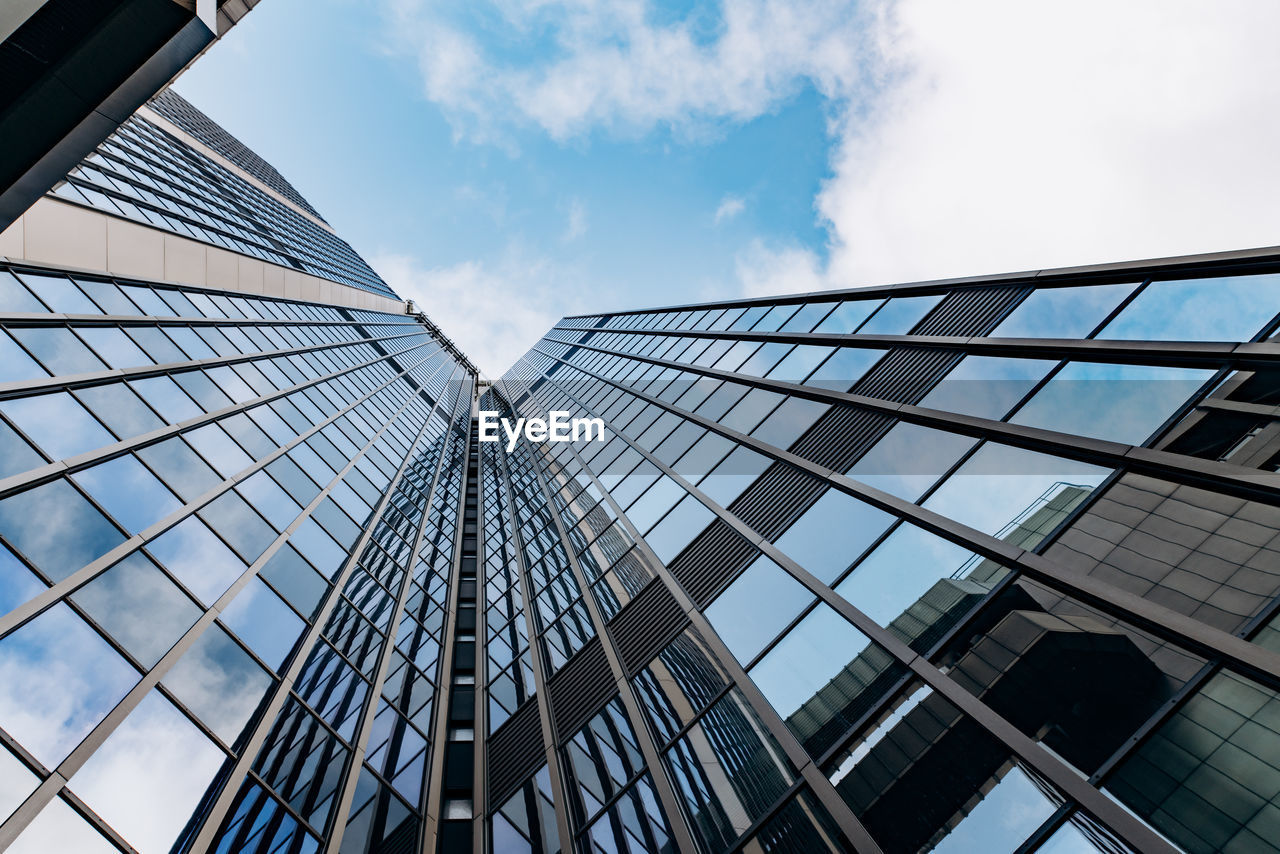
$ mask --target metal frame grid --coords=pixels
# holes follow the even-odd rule
[[[1250,341],[1094,339],[1147,290],[1166,281],[1275,274],[1280,260],[1269,251],[962,281],[928,283],[565,318],[497,383],[493,394],[519,414],[545,416],[552,408],[604,419],[629,461],[618,468],[586,442],[570,446],[523,445],[517,452],[535,460],[545,502],[560,509],[557,532],[564,544],[576,544],[574,526],[604,506],[634,540],[728,679],[715,698],[739,690],[800,774],[729,848],[742,848],[807,785],[857,850],[878,850],[877,843],[822,771],[903,704],[904,693],[922,685],[995,739],[1057,807],[1018,849],[1030,852],[1047,843],[1068,821],[1103,850],[1177,850],[1102,789],[1118,769],[1218,673],[1232,672],[1272,691],[1280,689],[1280,655],[1251,641],[1277,615],[1277,598],[1230,632],[1044,555],[1128,473],[1259,506],[1280,505],[1280,479],[1269,471],[1171,450],[1175,437],[1204,411],[1227,411],[1274,421],[1274,406],[1233,401],[1220,391],[1277,368],[1275,281],[1258,278],[1258,302],[1272,306]],[[939,664],[946,652],[978,630],[1000,596],[1022,578],[1107,619],[1110,625],[1202,663],[1093,773],[1084,775],[989,706]],[[879,417],[886,425],[909,424],[1110,469],[1082,501],[1060,517],[1034,548],[1025,548],[921,506],[984,445],[975,444],[948,464],[922,496],[906,500],[809,458],[801,443],[777,446],[694,410],[707,394],[681,405],[682,390],[698,382],[739,384],[743,393],[771,392],[774,406],[791,399]],[[771,542],[813,503],[813,493],[798,505],[767,508],[775,532],[764,532],[695,485],[700,479],[671,464],[694,440],[662,444],[680,431],[719,436],[813,482],[898,520],[859,552],[868,555],[906,523],[1002,567],[1003,577],[920,650],[835,591],[859,564],[826,583]],[[969,355],[1076,363],[1204,369],[1148,438],[1125,442],[1011,422],[1009,413],[986,418],[921,402],[941,377]],[[669,568],[684,561],[694,545],[661,560],[643,535],[656,536],[659,524],[634,526],[612,491],[636,463],[654,479],[668,479],[730,530],[808,590],[813,601],[741,666],[704,614],[705,603],[737,579],[737,572],[706,594],[690,595]],[[894,662],[895,677],[822,754],[811,756],[747,674],[797,626],[821,607],[837,613]],[[849,352],[874,350],[873,362],[910,352],[944,360],[933,381],[898,398],[893,387],[873,393],[827,383],[768,375],[793,347]],[[1086,337],[1010,337],[991,332],[1034,292],[1122,283],[1133,288],[1098,318]],[[943,298],[904,329],[894,334],[824,330],[819,323],[848,303],[933,296]],[[622,622],[659,619],[647,589],[605,606],[594,595],[586,596],[611,663],[620,660]],[[927,331],[946,300],[976,302],[1002,289],[1011,295],[995,314],[946,333]],[[1060,363],[1026,386],[1008,408],[1014,414],[1065,369]],[[556,719],[556,692],[539,679],[540,715]],[[780,350],[753,370],[738,367],[759,344]],[[669,820],[683,816],[669,788],[658,798]],[[628,706],[633,730],[647,736],[646,716]],[[728,328],[738,318],[759,322],[773,311],[777,323]],[[625,689],[630,673],[611,667],[608,680]],[[721,356],[744,342],[741,358],[729,365]],[[812,314],[796,329],[783,325],[806,310]],[[672,771],[644,750],[647,768]],[[562,748],[573,733],[557,733]],[[705,537],[717,526],[697,525]],[[680,542],[699,542],[697,530]],[[698,723],[685,721],[677,737]],[[768,408],[751,425],[767,421]]]

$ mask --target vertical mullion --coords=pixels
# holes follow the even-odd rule
[[[351,746],[346,782],[341,788],[335,811],[336,820],[326,848],[328,854],[337,854],[342,842],[355,789],[361,770],[369,737],[389,665],[393,657],[398,628],[408,596],[413,587],[413,568],[416,564],[432,501],[448,454],[449,440],[461,403],[459,399],[442,436],[443,442],[440,455],[435,464],[431,486],[425,498],[422,513],[407,560],[402,588],[398,594],[384,645],[370,685],[369,700],[363,708]],[[451,373],[451,379],[464,369],[457,365]],[[433,742],[428,748],[435,751],[438,745]]]
[[[510,471],[507,454],[499,452],[500,470],[511,541],[515,545],[516,571],[522,586],[522,607],[529,637],[529,646],[535,681],[535,700],[538,704],[547,766],[553,791],[557,828],[562,850],[571,845],[574,839],[568,815],[568,791],[560,760],[551,713],[545,665],[538,622],[534,614],[532,586],[527,570],[523,535],[520,531],[519,517],[515,513]],[[515,666],[520,665],[517,651]]]
[[[668,818],[668,823],[679,849],[693,851],[696,847],[667,774],[663,770],[662,760],[643,716],[632,686],[606,628],[606,624],[567,534],[536,455],[530,451],[532,469],[565,552],[576,582],[608,661],[613,678],[617,684],[620,698],[633,724],[633,729],[646,764],[652,771],[650,777]],[[530,395],[530,400],[540,402],[535,396]]]
[[[414,449],[421,440],[430,422],[429,415],[419,430],[409,451],[392,478],[368,524],[351,550],[341,569],[335,577],[327,599],[312,624],[288,669],[281,677],[252,735],[247,739],[239,757],[224,779],[222,789],[206,814],[203,825],[192,843],[192,850],[202,851],[209,850],[248,770],[263,745],[301,672],[309,654],[321,641],[325,623],[342,599],[342,591],[379,523],[407,468]],[[415,392],[408,400],[413,401],[420,396]],[[388,420],[385,430],[394,422],[393,418]]]

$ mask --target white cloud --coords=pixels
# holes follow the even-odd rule
[[[1270,36],[1280,28],[1280,6],[1263,0],[1204,4],[1187,0],[1058,4],[1005,0],[960,4],[937,0],[902,0],[881,33],[881,68],[893,81],[867,117],[851,110],[839,130],[831,178],[817,200],[832,236],[830,286],[1018,270],[1276,244],[1280,239],[1280,161],[1280,116],[1270,106],[1280,100],[1280,54]]]
[[[745,201],[740,197],[732,195],[727,195],[722,200],[715,211],[714,219],[717,224],[735,217],[742,213],[745,208]]]
[[[469,261],[443,267],[427,267],[408,255],[387,254],[370,258],[371,264],[402,298],[412,299],[488,377],[497,378],[563,316],[586,311],[577,298],[588,290],[578,286],[581,278],[577,271],[511,246],[502,258],[492,263]]]
[[[747,245],[737,257],[738,289],[752,295],[1009,271],[1277,244],[1280,240],[1280,112],[1280,57],[1272,35],[1280,29],[1280,5],[1264,0],[1137,0],[1122,4],[1092,0],[1070,5],[1024,0],[891,0],[725,1],[718,29],[687,21],[659,24],[645,0],[491,0],[466,22],[423,0],[392,0],[400,48],[414,51],[428,97],[441,107],[460,135],[501,140],[504,128],[535,126],[557,140],[571,139],[595,130],[636,134],[667,126],[696,139],[699,128],[745,122],[773,109],[808,84],[827,99],[831,174],[813,203],[829,238],[821,253],[776,237]],[[551,318],[526,290],[504,282],[493,295],[508,312]],[[439,282],[488,282],[492,265],[464,265],[433,273]],[[718,222],[732,217],[736,206],[726,197],[715,214]],[[519,45],[522,52],[495,50],[494,45]]]
[[[742,289],[742,297],[760,297],[788,293],[804,293],[829,288],[819,259],[815,253],[805,248],[793,246],[779,247],[770,247],[756,239],[736,258],[736,273]]]
[[[565,139],[599,126],[644,132],[657,123],[686,127],[701,121],[745,121],[760,115],[810,81],[830,97],[842,97],[858,74],[868,15],[850,0],[739,0],[727,3],[714,39],[703,39],[696,21],[655,24],[650,4],[641,0],[550,0],[527,3],[493,0],[472,5],[468,18],[426,0],[388,0],[395,45],[416,57],[427,96],[445,110],[457,133],[492,139],[496,128],[510,121],[536,124],[556,139]],[[504,54],[492,45],[520,44],[523,52]]]
[[[584,203],[579,199],[574,198],[570,203],[567,218],[566,228],[563,237],[563,242],[571,242],[583,236],[587,229],[587,211]]]

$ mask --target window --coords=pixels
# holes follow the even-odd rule
[[[830,584],[862,554],[894,521],[894,517],[832,487],[777,539],[775,545],[790,557],[825,583]]]
[[[952,467],[978,440],[906,422],[898,422],[886,433],[847,471],[847,475],[871,487],[885,491],[910,501],[915,501]]]
[[[223,630],[215,625],[207,628],[163,678],[162,682],[192,712],[228,745],[234,743],[271,685],[271,677]]]
[[[1152,282],[1097,336],[1102,339],[1208,341],[1246,341],[1251,339],[1280,312],[1280,274]]]
[[[0,533],[30,561],[54,581],[59,581],[106,553],[126,538],[67,481],[60,479],[11,496],[0,501]],[[51,525],[49,521],[57,519],[58,525]]]
[[[1067,364],[1009,419],[1014,423],[1130,444],[1143,445],[1159,427],[1196,393],[1213,372],[1208,370],[1148,366],[1083,363]]]
[[[58,460],[111,444],[116,440],[88,411],[65,391],[0,402],[0,411],[27,435],[39,443],[52,459]]]
[[[142,531],[180,508],[183,504],[132,455],[124,455],[76,473],[73,477],[112,517],[128,531],[135,533]]]
[[[858,330],[858,334],[904,335],[909,333],[942,298],[942,294],[927,296],[892,298],[885,304]]]
[[[1039,288],[1024,299],[989,335],[993,337],[1026,338],[1087,338],[1121,301],[1134,291],[1136,284],[1113,284],[1055,288]]]
[[[75,592],[71,598],[113,638],[145,667],[153,666],[199,618],[201,610],[143,554],[135,552]]]
[[[878,685],[881,678],[892,679],[904,669],[825,603],[820,604],[784,636],[770,652],[750,670],[750,676],[812,756],[818,757],[879,698],[876,692],[866,690]],[[860,674],[857,682],[851,679],[832,682],[847,672]]]
[[[147,550],[206,605],[216,600],[244,571],[245,565],[197,517],[189,517],[147,545]]]
[[[0,640],[0,668],[6,676],[0,680],[0,725],[42,764],[54,769],[111,710],[138,680],[138,673],[65,604],[57,604]],[[43,710],[45,714],[32,714],[33,709]]]
[[[226,756],[217,748],[163,696],[152,690],[71,779],[69,787],[137,849],[144,851],[167,851],[173,846]]]
[[[767,557],[761,554],[705,611],[705,615],[725,644],[742,664],[748,664],[815,598],[814,594]]]
[[[966,356],[921,401],[920,406],[996,420],[1000,420],[1057,364],[1053,361],[979,356]]]

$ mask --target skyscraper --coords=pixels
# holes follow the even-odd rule
[[[492,384],[427,317],[400,299],[281,174],[174,92],[159,93],[0,234],[0,848],[9,851],[425,852],[686,851],[1082,852],[1280,851],[1280,349],[1280,252],[1269,250],[564,318]],[[599,418],[605,433],[556,442],[533,430],[482,442],[480,412],[508,419]]]
[[[4,151],[0,163],[0,230],[4,229],[143,104],[254,7],[258,0],[8,0],[0,9],[0,131]]]

